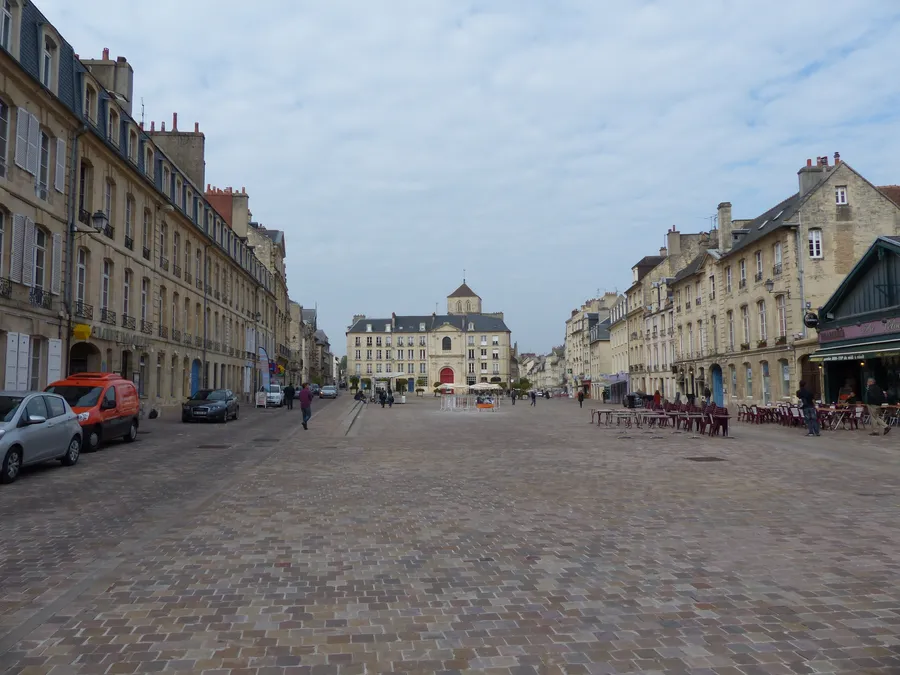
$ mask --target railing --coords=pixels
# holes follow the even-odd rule
[[[755,282],[758,282],[762,281],[763,276],[762,272],[757,272],[754,277]]]
[[[197,335],[194,339],[194,345],[199,348],[203,347],[203,338]]]
[[[783,266],[780,262],[779,264],[775,264],[773,267],[773,275],[777,276],[782,274],[783,268]]]
[[[701,306],[701,297],[697,297],[695,300],[695,306]]]
[[[143,334],[151,335],[153,331],[153,323],[145,320],[141,320],[140,325],[140,330]]]
[[[183,337],[183,341],[185,345],[192,345],[193,343],[193,338],[190,334],[186,333],[184,333]]]
[[[161,256],[159,262],[160,267],[165,271],[169,271],[169,260],[166,258]]]
[[[677,305],[675,308],[676,313],[681,313],[682,309],[681,305]]]
[[[173,273],[175,277],[180,278],[182,277],[182,269],[181,267],[177,265],[173,265]]]
[[[76,317],[88,320],[93,320],[93,306],[86,304],[82,302],[76,302],[74,308],[74,314]]]
[[[161,325],[159,326],[158,327],[158,336],[162,339],[168,339],[168,328],[165,326]]]
[[[101,308],[100,313],[100,319],[101,323],[112,325],[116,325],[117,321],[116,313],[108,308]]]
[[[195,286],[196,285],[197,290],[203,290],[203,284],[202,279],[198,278],[197,278]]]
[[[746,351],[750,349],[750,347],[749,343],[742,343],[740,346],[740,350],[742,351]]]
[[[32,306],[48,309],[52,309],[52,296],[46,291],[40,288],[32,288],[29,294],[29,299]]]
[[[89,211],[82,208],[79,209],[78,218],[79,222],[85,225],[91,225],[91,215]]]
[[[142,255],[144,259],[149,260],[151,256],[151,252],[149,248],[143,246],[142,251]]]
[[[114,239],[115,229],[112,225],[107,223],[103,229],[103,233],[107,238]]]
[[[12,281],[8,278],[0,278],[0,297],[10,298],[12,294]]]
[[[213,342],[211,339],[207,339],[206,341],[205,339],[205,348],[208,350],[212,350],[213,346]]]
[[[205,286],[205,293],[208,295],[212,293],[212,287],[211,285],[207,283]]]
[[[182,338],[181,331],[177,329],[173,328],[171,332],[173,342],[181,342]]]
[[[221,350],[221,346],[220,342],[213,342],[211,347],[212,351],[220,352]]]
[[[125,247],[130,250],[134,250],[134,242],[133,238],[127,235],[125,237]]]
[[[184,276],[184,278],[187,284],[191,284],[193,283],[193,279],[192,275],[189,271],[185,271]]]
[[[688,310],[691,308],[691,301],[689,300],[688,299],[685,303],[685,309]]]
[[[741,279],[739,282],[739,288],[741,289],[746,288],[747,281],[745,280],[747,279]]]
[[[781,336],[776,337],[775,344],[778,345],[786,345],[787,343],[787,335],[783,335]]]
[[[716,294],[714,291],[709,293],[709,300],[711,301],[715,300],[716,296]]]
[[[136,318],[125,314],[122,317],[122,327],[128,330],[136,330]]]

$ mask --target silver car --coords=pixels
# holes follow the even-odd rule
[[[17,479],[24,466],[50,460],[61,460],[64,465],[70,466],[76,463],[80,455],[82,432],[77,416],[63,397],[54,394],[38,392],[0,391],[0,472],[0,483],[10,483]]]

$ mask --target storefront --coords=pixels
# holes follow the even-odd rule
[[[900,396],[900,238],[880,237],[848,275],[818,314],[819,349],[810,356],[810,361],[819,365],[822,378],[823,399],[829,403],[837,402],[841,396],[852,391],[857,401],[861,400],[868,378],[874,378],[877,384],[888,393],[889,401],[895,404]]]
[[[610,402],[615,403],[622,403],[628,391],[629,385],[629,373],[620,372],[616,374],[608,376],[610,396]]]

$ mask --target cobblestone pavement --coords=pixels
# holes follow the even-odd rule
[[[350,404],[347,396],[323,414],[309,435],[285,433],[264,461],[245,462],[231,481],[184,509],[182,518],[136,519],[123,529],[143,531],[109,569],[93,576],[80,594],[60,603],[0,659],[0,666],[22,673],[139,673],[179,671],[215,675],[349,675],[355,673],[688,673],[703,675],[900,672],[900,439],[839,432],[811,440],[792,430],[733,425],[737,439],[709,439],[668,432],[597,428],[573,401],[539,401],[537,407],[505,406],[498,414],[439,413],[435,399],[417,399],[389,410],[367,405],[346,436],[338,420]],[[28,538],[18,554],[23,576],[41,557],[62,555],[54,543],[42,544],[42,528],[65,508],[65,500],[42,494],[53,505],[37,514],[19,512],[15,530]],[[160,467],[160,481],[178,483],[166,496],[179,509],[192,491],[175,467]],[[10,515],[5,492],[0,491],[0,515]],[[93,514],[81,512],[86,529]],[[71,574],[83,573],[73,558]]]

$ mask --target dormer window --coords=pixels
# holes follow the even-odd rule
[[[119,143],[119,115],[110,103],[110,107],[108,117],[108,122],[107,137],[113,144],[118,145]]]
[[[138,137],[137,132],[133,129],[129,129],[127,153],[130,160],[136,164],[138,159]]]
[[[385,324],[385,332],[391,333],[391,324]]]
[[[43,46],[40,65],[40,78],[43,85],[52,91],[56,93],[57,85],[57,79],[59,56],[59,50],[56,41],[49,35],[45,34],[43,37]]]
[[[171,174],[169,168],[164,166],[162,173],[162,192],[168,196],[172,195],[171,194]]]
[[[144,169],[146,174],[153,177],[154,169],[154,156],[152,148],[148,147],[145,150],[145,159],[144,157],[145,164]]]
[[[420,332],[424,332],[426,327],[425,323],[420,323],[419,326],[419,330]]]
[[[96,121],[97,92],[91,84],[85,84],[84,105],[84,115],[89,121],[94,122]]]
[[[12,4],[10,0],[2,0],[2,12],[0,12],[0,47],[11,53],[13,50],[13,39],[16,33],[14,27],[14,11],[17,7]]]
[[[474,324],[473,322],[469,322],[468,325],[468,330],[470,331],[474,331]]]
[[[366,332],[372,332],[372,324],[366,324]]]
[[[175,195],[174,193],[173,197],[175,201],[178,206],[182,206],[183,185],[180,178],[176,180]]]

